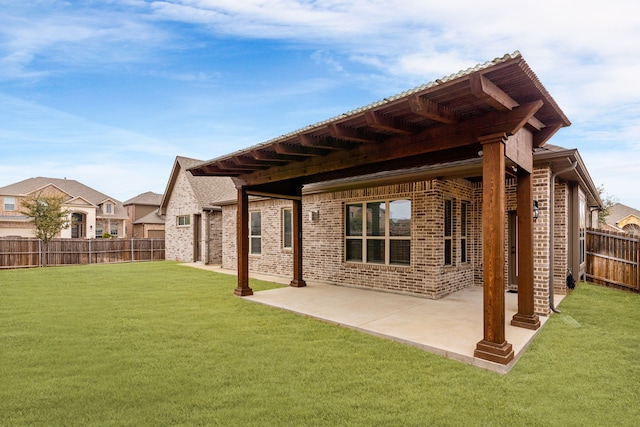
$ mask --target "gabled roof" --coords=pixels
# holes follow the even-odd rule
[[[26,179],[22,181],[2,187],[0,187],[0,194],[20,196],[24,196],[37,190],[45,188],[48,185],[53,185],[57,187],[68,194],[73,197],[81,197],[90,202],[97,205],[102,201],[110,197],[102,193],[75,180],[41,177],[35,177]]]
[[[160,206],[163,195],[149,191],[138,195],[122,203],[124,206],[133,205],[137,205]]]
[[[617,223],[624,219],[629,217],[634,216],[640,219],[640,210],[635,209],[620,203],[616,203],[609,208],[609,214],[605,219],[606,223],[613,226],[617,226]]]
[[[159,214],[158,210],[154,210],[154,211],[148,213],[137,220],[132,223],[134,224],[165,224],[165,217]]]
[[[36,177],[34,178],[29,178],[19,182],[2,187],[0,187],[0,194],[14,196],[26,196],[29,194],[45,188],[50,185],[52,185],[69,195],[68,201],[79,197],[96,206],[100,205],[103,201],[108,200],[114,201],[115,209],[114,214],[108,216],[116,219],[127,218],[126,213],[122,204],[118,200],[85,185],[75,180],[43,177]]]
[[[230,178],[226,177],[194,176],[187,170],[202,163],[202,160],[179,156],[177,156],[165,191],[160,204],[160,213],[165,215],[167,206],[180,171],[184,171],[191,188],[195,196],[200,209],[212,208],[218,206],[218,202],[230,199],[237,196],[237,191],[234,184]]]

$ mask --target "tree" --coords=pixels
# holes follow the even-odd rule
[[[22,205],[25,210],[21,212],[30,217],[36,229],[35,236],[47,243],[62,231],[70,226],[69,212],[63,206],[64,198],[57,196],[49,196],[40,194],[36,194],[22,201]]]
[[[600,197],[603,203],[603,209],[598,212],[598,220],[601,225],[606,223],[606,218],[609,214],[610,209],[613,205],[617,203],[618,201],[616,197],[612,196],[605,190],[604,185],[597,186],[597,189]]]

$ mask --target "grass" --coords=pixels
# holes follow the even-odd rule
[[[640,417],[640,296],[581,283],[561,304],[562,314],[552,316],[524,356],[508,375],[499,375],[396,343],[233,297],[235,278],[166,262],[0,271],[0,426],[109,426],[220,425],[263,426],[267,425],[330,426],[492,425],[499,426],[599,425],[636,426]],[[254,280],[250,286],[256,291],[279,286]]]

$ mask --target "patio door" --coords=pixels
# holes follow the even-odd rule
[[[516,211],[508,211],[508,258],[507,262],[508,266],[508,279],[507,288],[511,290],[517,290],[518,280],[518,229]]]

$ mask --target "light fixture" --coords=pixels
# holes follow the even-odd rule
[[[539,207],[538,202],[539,201],[535,200],[533,202],[533,221],[536,222],[539,217],[540,210]]]

